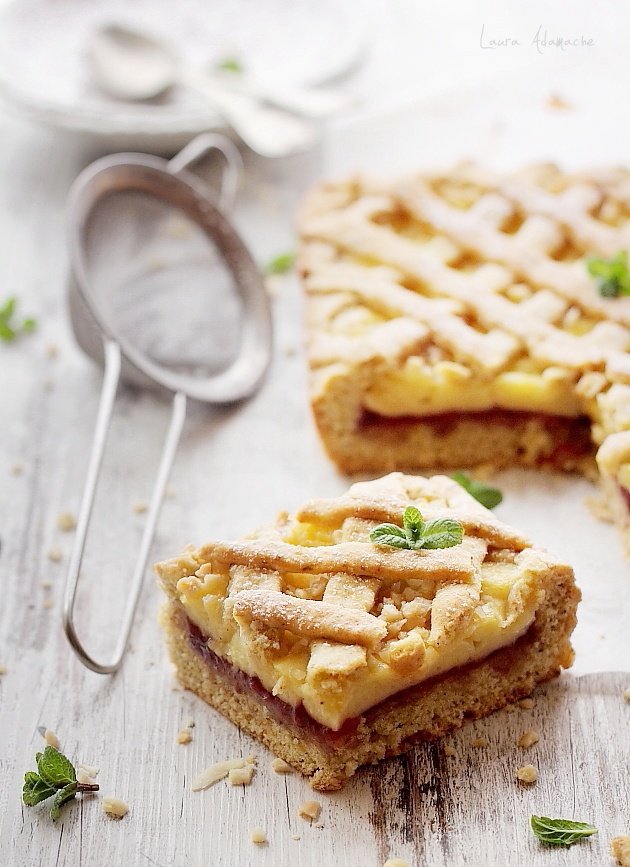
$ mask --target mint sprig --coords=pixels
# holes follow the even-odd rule
[[[15,318],[17,303],[17,299],[12,296],[7,299],[0,307],[0,340],[7,342],[11,342],[21,335],[29,333],[35,330],[37,324],[35,319],[30,317],[24,319],[18,323]]]
[[[476,480],[472,479],[467,473],[458,471],[452,474],[451,478],[455,481],[480,503],[488,509],[493,509],[502,502],[503,496],[500,490]]]
[[[552,819],[548,817],[531,815],[530,824],[534,834],[543,844],[554,846],[568,847],[581,840],[598,833],[597,829],[590,824],[564,819]]]
[[[630,271],[627,251],[621,251],[609,260],[599,257],[592,257],[587,260],[587,268],[590,275],[596,278],[601,297],[610,298],[625,296],[630,296]]]
[[[95,792],[100,788],[98,784],[79,783],[76,779],[76,770],[68,758],[52,746],[46,746],[44,752],[36,753],[37,772],[29,771],[25,774],[22,797],[24,805],[33,806],[49,798],[53,798],[49,813],[52,820],[57,820],[60,816],[62,805],[75,798],[76,793]]]
[[[268,275],[282,275],[291,271],[294,266],[296,255],[292,252],[286,252],[275,257],[268,262],[265,268],[265,273]]]
[[[439,518],[425,522],[419,510],[415,507],[410,506],[405,509],[402,519],[402,527],[392,523],[381,524],[374,528],[370,535],[370,540],[377,545],[412,550],[448,548],[461,543],[463,538],[463,526],[457,521],[450,518]]]

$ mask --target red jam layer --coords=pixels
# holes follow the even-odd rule
[[[383,416],[368,410],[364,410],[356,428],[366,430],[382,428],[397,428],[403,430],[420,422],[431,427],[440,435],[446,435],[458,424],[464,421],[474,421],[493,426],[500,425],[510,427],[521,422],[534,419],[554,436],[556,443],[554,451],[543,459],[547,463],[558,464],[594,453],[591,435],[591,422],[588,417],[571,418],[540,413],[524,412],[496,409],[482,411],[452,412],[421,416],[399,416],[395,417]]]
[[[265,707],[271,716],[279,722],[300,732],[306,732],[311,740],[315,740],[328,749],[333,750],[343,744],[356,731],[360,718],[354,718],[346,721],[338,731],[331,730],[311,718],[301,704],[295,707],[270,693],[256,677],[248,675],[225,660],[208,648],[205,638],[197,626],[188,619],[189,640],[195,651],[201,655],[206,663],[232,684],[235,691],[245,694],[254,693]]]

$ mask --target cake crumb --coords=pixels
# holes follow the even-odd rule
[[[56,359],[59,355],[59,348],[57,344],[53,343],[49,343],[46,348],[46,353],[49,359]]]
[[[7,674],[8,670],[6,666],[2,665],[0,665],[0,676]]]
[[[532,764],[526,765],[520,768],[516,771],[516,776],[519,781],[526,784],[534,784],[538,779],[538,771]]]
[[[276,758],[271,762],[271,766],[274,772],[278,774],[289,774],[293,772],[293,768],[287,762],[280,758]]]
[[[523,709],[528,710],[532,709],[535,705],[534,699],[530,698],[524,698],[519,701],[519,706]]]
[[[614,838],[611,842],[611,853],[621,867],[630,867],[630,835],[622,835]]]
[[[57,525],[60,530],[64,532],[70,532],[76,528],[76,520],[73,514],[67,511],[65,511],[60,513],[57,519]]]
[[[449,757],[455,757],[457,754],[455,748],[450,745],[445,745],[443,749],[444,755],[445,755]]]
[[[178,732],[177,739],[177,743],[184,745],[190,743],[192,740],[192,733],[189,727],[184,727]]]
[[[52,598],[49,597],[43,600],[43,608],[49,610],[53,608],[54,604],[54,602]]]
[[[230,769],[228,773],[228,780],[230,784],[234,786],[241,785],[247,785],[251,784],[255,769],[253,765],[249,764],[244,767]]]
[[[17,462],[11,466],[11,474],[17,476],[21,475],[23,472],[23,466],[21,463]]]
[[[291,837],[292,840],[297,841],[301,840],[301,836],[296,834],[291,835]]]
[[[45,590],[51,589],[52,587],[52,581],[48,579],[43,579],[45,580],[40,581],[40,587]]]
[[[507,713],[512,713],[516,711],[516,705],[514,704],[509,704],[505,706],[504,711]]]
[[[628,688],[624,690],[623,695],[624,699],[628,702],[630,702],[630,688]]]
[[[476,748],[482,748],[488,746],[488,739],[481,737],[479,737],[474,739],[471,743],[472,746]]]
[[[536,744],[540,740],[539,735],[536,731],[532,730],[527,730],[520,736],[517,742],[517,745],[522,748],[528,748]]]
[[[57,563],[61,562],[62,558],[63,558],[63,554],[60,548],[56,547],[52,547],[48,549],[47,554],[48,559],[52,562]]]
[[[125,802],[115,797],[104,797],[102,800],[102,808],[104,812],[109,818],[119,820],[123,818],[129,811],[129,809]]]
[[[547,107],[556,111],[564,111],[573,109],[575,107],[562,96],[557,93],[551,93],[547,99]]]
[[[44,740],[48,746],[51,746],[58,750],[60,747],[60,742],[58,738],[54,732],[50,729],[46,728],[43,733]]]
[[[253,843],[261,845],[266,844],[267,840],[265,832],[261,827],[255,827],[251,832],[251,839]]]
[[[169,486],[165,488],[164,497],[168,499],[172,499],[175,498],[176,494],[175,489]]]
[[[321,805],[318,801],[309,800],[301,803],[298,809],[298,815],[303,818],[308,820],[317,821],[321,813]]]
[[[136,501],[133,505],[133,511],[137,514],[142,514],[146,512],[148,508],[148,504],[144,501]]]
[[[409,867],[408,862],[402,859],[398,858],[391,858],[384,862],[383,867]]]

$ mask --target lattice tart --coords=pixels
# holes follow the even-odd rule
[[[326,449],[345,472],[519,464],[583,471],[594,469],[594,455],[616,516],[630,543],[630,295],[626,252],[630,247],[630,171],[615,170],[569,175],[552,166],[540,166],[512,175],[496,175],[468,163],[450,172],[385,183],[364,179],[320,186],[305,201],[299,221],[302,243],[300,266],[306,288],[313,409]]]
[[[570,567],[532,546],[521,533],[501,523],[456,483],[442,475],[429,479],[395,473],[375,481],[356,483],[341,498],[308,501],[293,518],[283,513],[275,525],[237,542],[213,542],[155,566],[168,599],[161,618],[180,682],[309,778],[315,789],[337,789],[362,765],[404,752],[417,740],[435,739],[469,719],[483,716],[530,692],[536,684],[555,676],[572,662],[571,638],[579,596]]]

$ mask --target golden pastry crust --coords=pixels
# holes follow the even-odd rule
[[[503,177],[467,163],[448,172],[386,183],[364,178],[318,187],[305,199],[298,222],[302,240],[299,263],[306,291],[312,407],[324,443],[331,457],[347,472],[418,468],[474,466],[478,464],[544,466],[591,473],[597,447],[599,471],[630,491],[630,297],[603,298],[585,265],[588,255],[611,257],[630,246],[630,172],[616,169],[569,175],[548,164]],[[585,421],[593,425],[591,443]]]
[[[155,567],[170,600],[165,627],[171,630],[171,651],[184,683],[207,698],[224,680],[222,698],[210,702],[257,736],[258,727],[241,722],[238,709],[259,699],[225,698],[230,675],[255,682],[288,713],[303,714],[319,731],[342,732],[350,722],[371,718],[372,710],[413,689],[459,671],[516,644],[544,620],[552,580],[566,597],[565,621],[556,641],[546,648],[541,680],[558,670],[558,658],[569,664],[568,637],[573,626],[578,595],[570,568],[534,546],[519,532],[502,524],[453,481],[440,475],[429,479],[395,473],[375,481],[357,483],[336,500],[309,500],[292,519],[283,513],[275,526],[260,529],[252,538],[230,543],[211,543]],[[452,547],[433,550],[402,550],[372,543],[369,535],[383,516],[400,526],[404,509],[412,504],[426,517],[460,517],[466,531],[462,541]],[[374,761],[387,748],[366,748],[364,761]],[[279,750],[279,756],[295,764],[293,753]],[[401,740],[410,736],[411,716]],[[310,745],[319,757],[321,742]],[[498,706],[496,693],[487,707]]]

